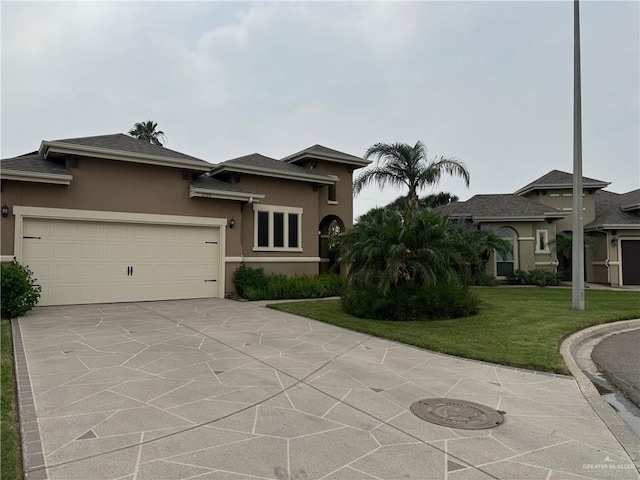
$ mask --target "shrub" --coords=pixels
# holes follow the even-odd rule
[[[306,298],[320,298],[332,296],[339,296],[342,292],[344,285],[344,281],[339,275],[333,274],[313,275],[301,275],[289,277],[283,274],[266,274],[262,268],[255,269],[242,265],[235,272],[233,278],[237,293],[242,297],[251,300],[297,299]]]
[[[252,291],[264,289],[267,284],[267,277],[263,268],[250,268],[244,265],[240,265],[234,272],[232,280],[235,286],[237,293],[244,298],[247,290]]]
[[[342,304],[344,311],[356,317],[398,321],[447,319],[473,315],[479,312],[480,301],[476,294],[464,287],[451,283],[447,283],[430,286],[421,286],[414,282],[407,282],[391,289],[387,295],[381,296],[378,290],[372,286],[366,288],[350,289],[342,296]]]
[[[1,314],[2,318],[9,319],[22,316],[28,311],[32,309],[39,301],[41,293],[41,287],[35,283],[31,271],[14,260],[10,265],[2,265],[1,270]]]
[[[561,279],[561,275],[554,271],[543,269],[534,269],[529,271],[516,270],[514,273],[506,277],[507,283],[514,285],[535,285],[544,287],[545,286],[555,286],[559,285]]]

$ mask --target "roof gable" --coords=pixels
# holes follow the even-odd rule
[[[310,158],[313,159],[317,159],[354,166],[357,168],[363,167],[369,165],[371,162],[362,158],[316,144],[303,150],[283,158],[281,161],[288,163],[296,163]]]
[[[522,195],[532,191],[543,189],[556,189],[573,188],[573,174],[557,170],[553,170],[518,190],[514,193]],[[583,188],[604,188],[611,183],[586,177],[583,176]]]

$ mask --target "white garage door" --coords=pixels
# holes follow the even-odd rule
[[[25,218],[23,228],[22,263],[29,266],[42,289],[41,305],[55,305],[218,297],[218,275],[220,263],[219,227],[141,224],[110,222]]]

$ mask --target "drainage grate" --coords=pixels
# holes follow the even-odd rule
[[[496,427],[504,423],[505,418],[501,412],[484,405],[464,400],[439,398],[433,398],[420,400],[412,404],[410,409],[414,415],[428,422],[443,426],[461,429],[476,430],[492,428]]]

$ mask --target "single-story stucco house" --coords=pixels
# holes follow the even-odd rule
[[[8,262],[14,258],[31,269],[42,288],[41,305],[77,304],[210,297],[221,297],[235,289],[230,278],[241,263],[273,272],[314,274],[328,270],[328,227],[335,220],[343,231],[353,226],[352,172],[370,163],[362,158],[317,145],[278,160],[255,153],[216,164],[124,135],[116,134],[41,142],[38,151],[0,161],[3,212],[1,222],[1,261]]]
[[[451,218],[463,218],[485,225],[513,244],[513,253],[505,255],[492,255],[488,265],[489,273],[498,278],[504,278],[518,269],[527,271],[538,268],[558,269],[565,279],[571,279],[571,260],[556,252],[555,243],[556,233],[572,231],[572,197],[573,175],[565,172],[553,170],[512,194],[476,195],[465,202],[457,202],[439,207],[435,211]],[[583,177],[583,203],[585,236],[590,237],[585,252],[585,281],[619,286],[640,284],[640,189],[623,194],[619,194],[603,190],[610,183]]]

